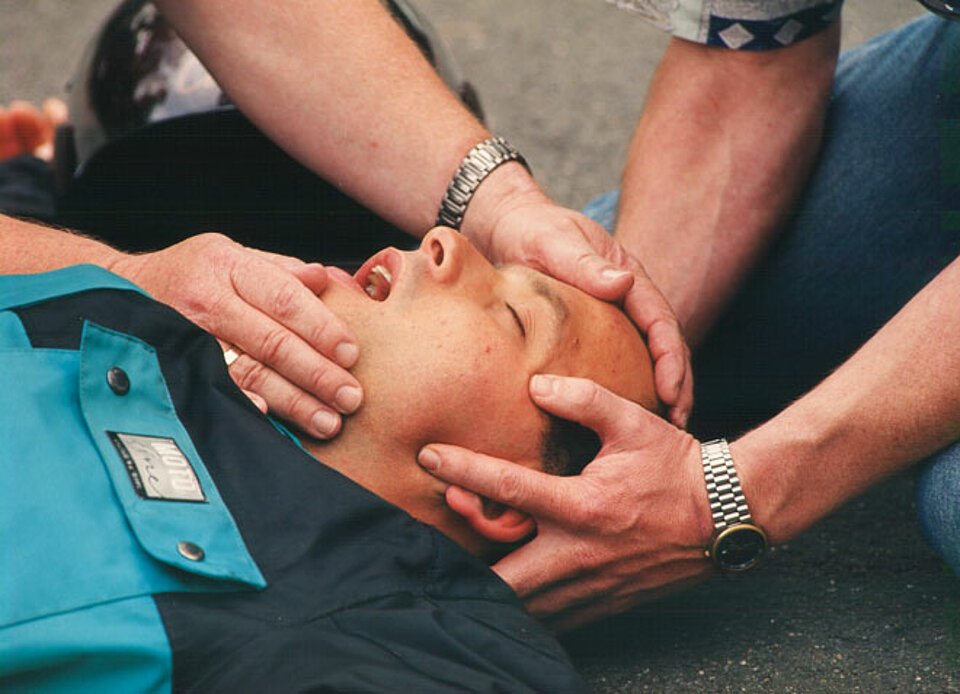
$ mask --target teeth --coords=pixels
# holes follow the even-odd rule
[[[375,300],[382,301],[387,298],[390,292],[392,281],[392,276],[389,270],[385,266],[377,264],[373,267],[368,275],[364,289],[369,296]]]

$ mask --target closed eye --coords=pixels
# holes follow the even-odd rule
[[[522,322],[516,310],[508,303],[504,304],[510,312],[519,329],[521,336],[525,339],[526,335],[526,331]]]

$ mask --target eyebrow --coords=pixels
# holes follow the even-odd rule
[[[530,273],[530,284],[535,293],[547,300],[553,309],[555,316],[555,320],[558,326],[562,326],[566,321],[570,313],[569,308],[565,300],[547,283],[543,277]]]
[[[551,341],[551,351],[560,343],[562,328],[570,314],[569,305],[556,291],[540,273],[527,266],[515,263],[495,266],[501,270],[511,267],[519,269],[535,294],[546,300],[552,310],[553,318],[551,322],[553,330]]]
[[[542,276],[531,270],[522,273],[527,276],[530,287],[536,295],[544,299],[551,308],[552,320],[548,321],[550,325],[549,346],[544,354],[548,359],[555,354],[562,340],[563,327],[570,314],[570,310],[568,304]]]

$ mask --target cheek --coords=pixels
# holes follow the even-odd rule
[[[357,327],[372,339],[362,346],[362,356],[354,373],[365,387],[367,400],[363,408],[382,426],[388,426],[402,444],[416,447],[431,442],[451,443],[495,455],[517,458],[539,449],[540,414],[528,396],[528,373],[519,347],[512,344],[499,328],[485,320],[472,320],[436,310],[432,315],[407,314],[400,320],[390,316]]]
[[[425,432],[439,440],[495,454],[516,453],[531,433],[538,430],[536,410],[528,396],[528,375],[518,352],[497,340],[481,338],[464,342],[445,341],[437,347],[436,358],[430,366],[427,358],[417,370],[431,419],[423,423]]]
[[[486,396],[496,398],[502,396],[504,390],[515,390],[518,382],[523,377],[514,353],[493,342],[480,342],[474,350],[466,354],[462,365],[461,376],[472,392],[479,398]]]
[[[528,374],[518,353],[493,343],[480,342],[469,358],[464,360],[456,378],[441,386],[453,408],[437,414],[441,431],[451,442],[490,454],[513,459],[527,457],[539,447],[540,417],[528,394]]]

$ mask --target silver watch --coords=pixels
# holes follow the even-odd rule
[[[709,502],[714,526],[714,532],[705,554],[723,571],[744,571],[758,565],[768,547],[767,534],[754,523],[744,496],[728,445],[724,438],[701,443],[701,457]]]
[[[462,162],[449,185],[440,206],[436,225],[448,227],[459,230],[468,205],[480,184],[491,172],[504,163],[511,161],[517,161],[530,171],[530,167],[520,153],[501,136],[483,141],[470,150]]]

